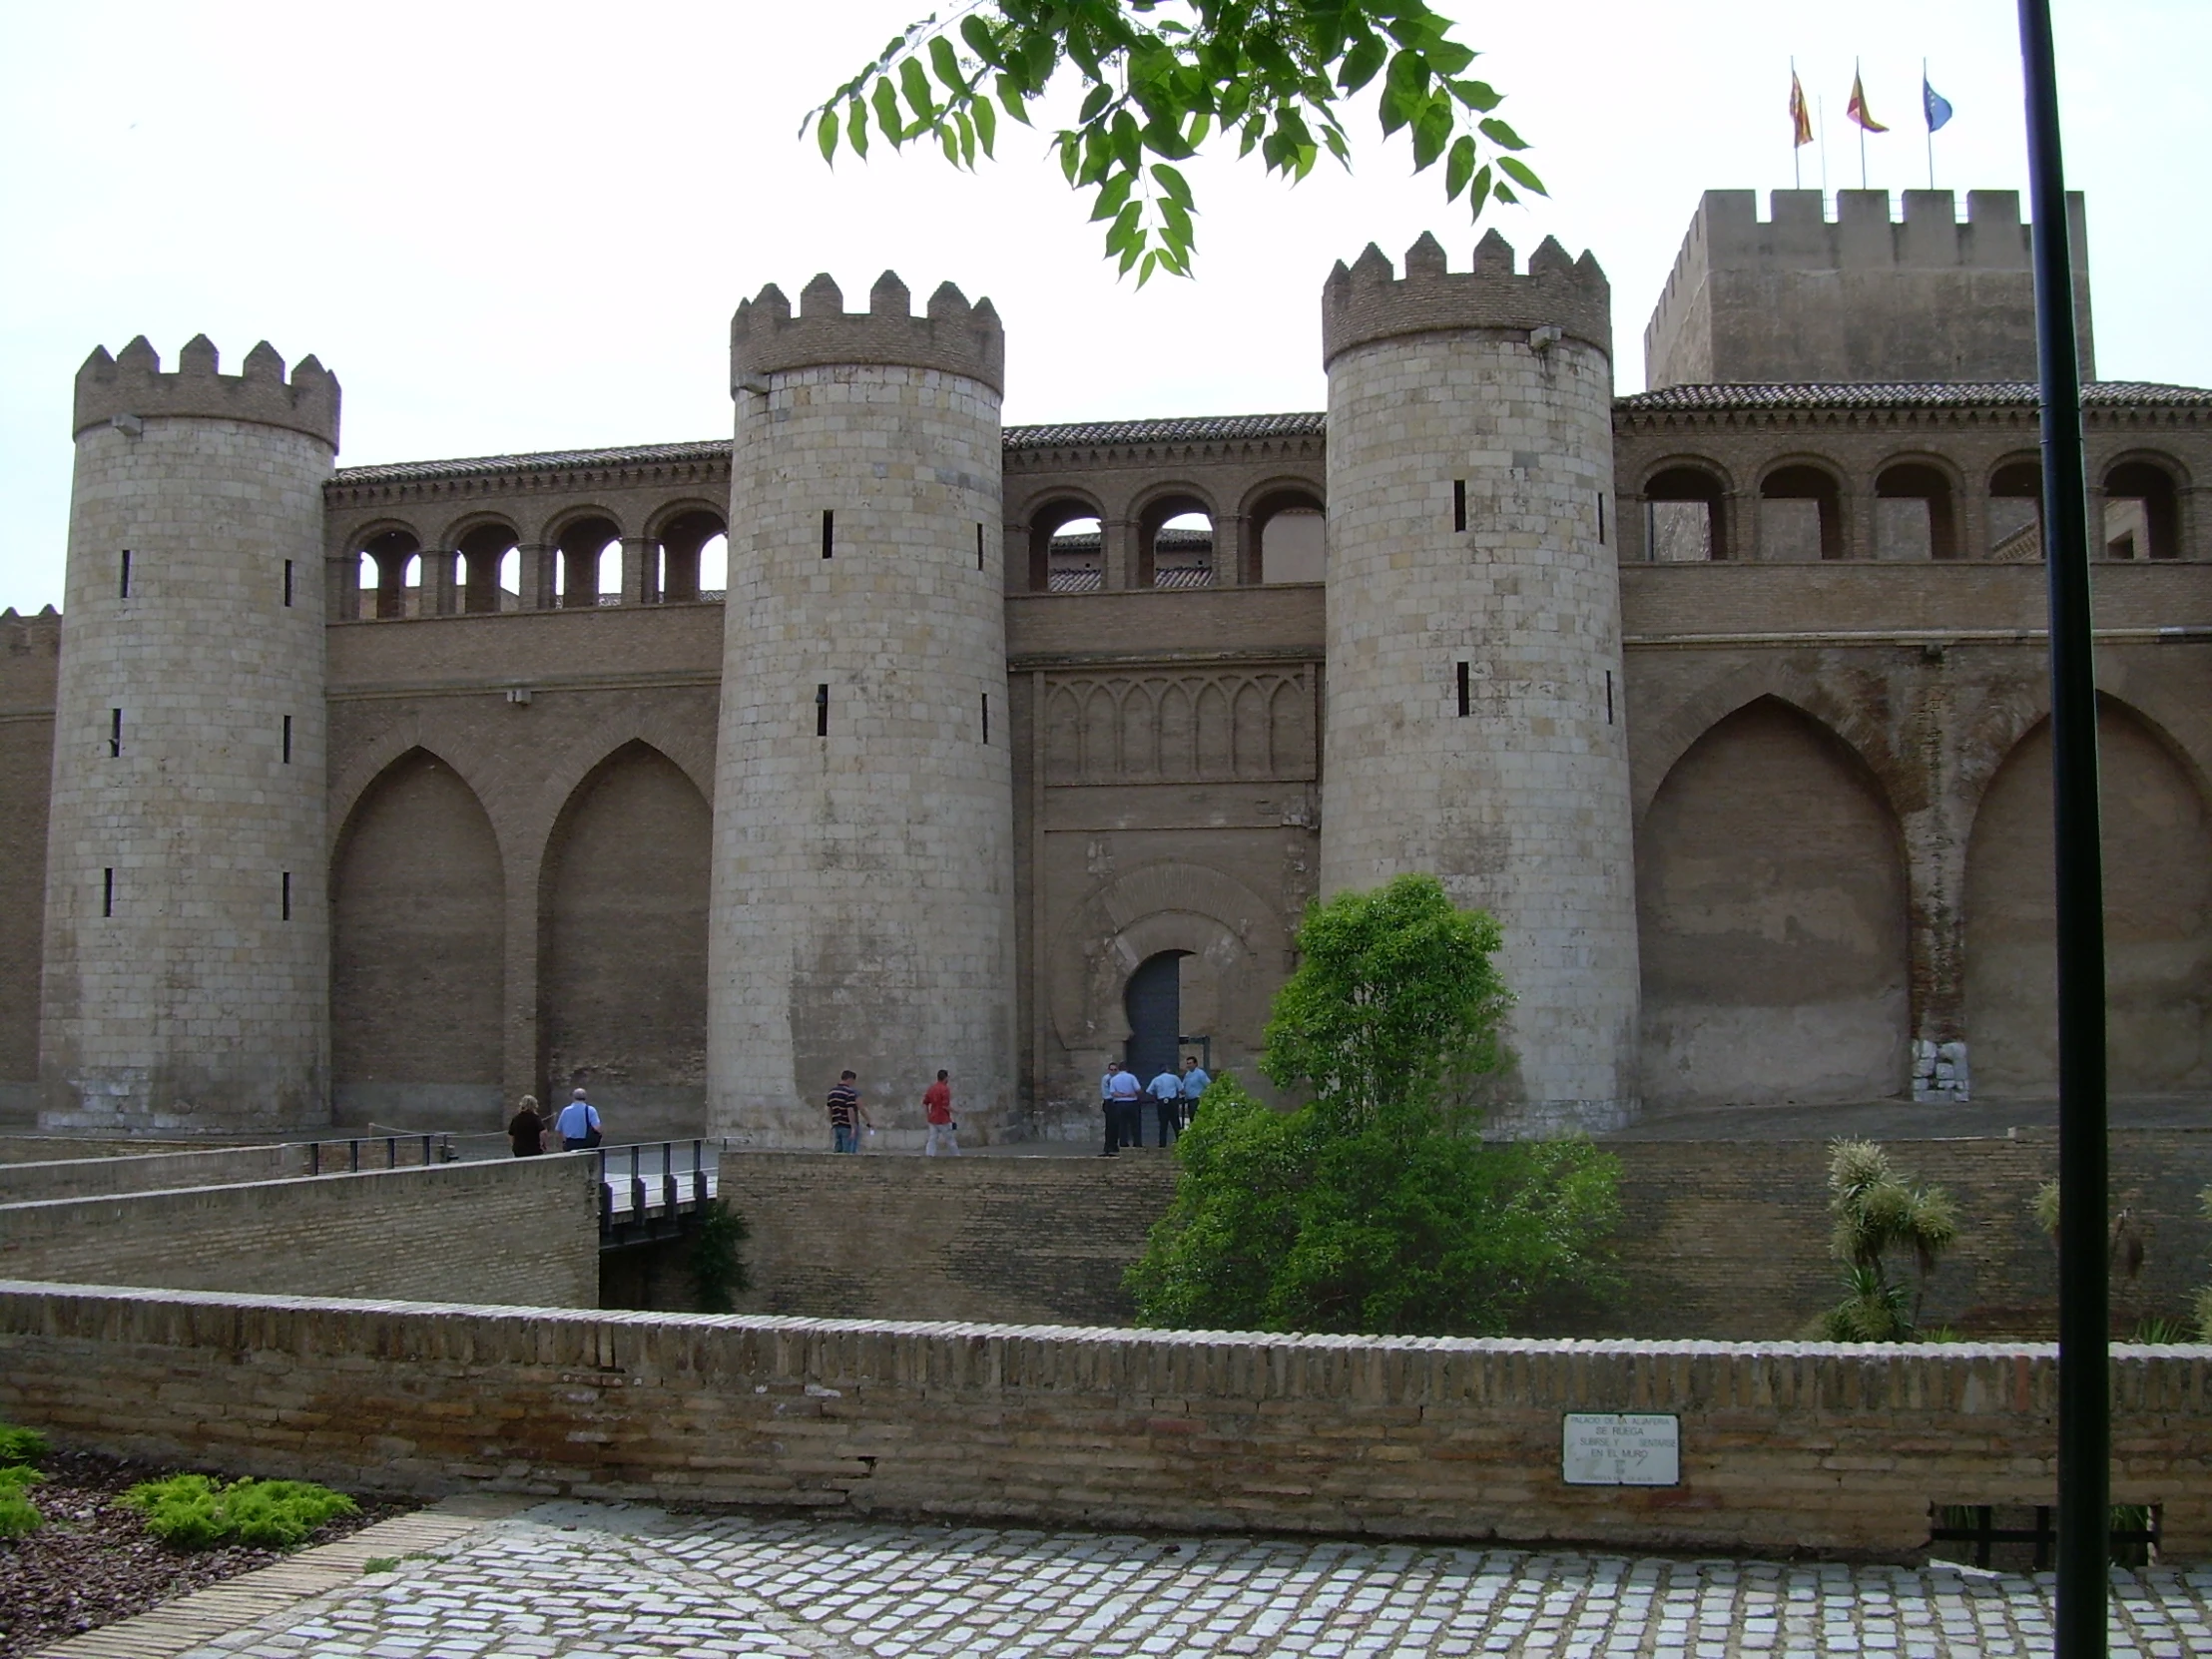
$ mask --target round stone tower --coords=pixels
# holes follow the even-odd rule
[[[1376,247],[1328,278],[1323,303],[1328,395],[1327,719],[1321,872],[1323,892],[1376,886],[1402,872],[1435,873],[1458,905],[1489,909],[1504,928],[1501,968],[1516,996],[1498,1122],[1524,1132],[1616,1125],[1634,1114],[1638,971],[1613,512],[1609,284],[1589,254],[1576,263],[1548,238],[1516,276],[1512,250],[1492,231],[1476,250],[1471,274],[1448,274],[1442,249],[1426,235],[1408,252],[1402,280]]]
[[[322,492],[338,443],[339,385],[311,356],[290,373],[267,341],[255,346],[238,376],[219,375],[216,348],[202,335],[185,346],[172,373],[142,336],[115,357],[98,348],[79,371],[74,394],[75,462],[49,825],[41,1041],[42,1127],[217,1132],[300,1127],[328,1121],[324,621],[321,597]]]
[[[913,317],[905,284],[888,272],[874,284],[866,314],[846,314],[837,285],[822,275],[803,290],[799,315],[773,284],[739,307],[732,328],[732,395],[737,403],[709,943],[708,1117],[713,1130],[757,1144],[826,1144],[825,1094],[849,1067],[877,1124],[919,1125],[918,1096],[939,1067],[950,1070],[961,1121],[985,1135],[1007,1123],[1013,1103],[1013,866],[1002,573],[994,531],[1001,514],[1002,327],[988,299],[971,306],[949,282]]]

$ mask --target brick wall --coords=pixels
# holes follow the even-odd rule
[[[1926,1543],[1930,1502],[2049,1502],[2053,1487],[2056,1364],[2049,1348],[1965,1347],[1871,1350],[1826,1347],[1361,1340],[437,1308],[0,1283],[0,1410],[71,1445],[428,1493],[481,1487],[616,1498],[774,1504],[1114,1526],[1258,1528],[1472,1538],[1587,1540],[1614,1547],[1911,1553]],[[2212,1544],[2212,1348],[2123,1351],[2114,1361],[2113,1498],[2162,1504],[2170,1558],[2205,1559]],[[1664,1488],[1565,1486],[1558,1471],[1562,1412],[1628,1409],[1680,1416],[1682,1483]]]
[[[275,1145],[160,1152],[136,1156],[99,1155],[0,1164],[0,1205],[255,1182],[306,1174],[310,1150],[304,1145]],[[73,1151],[66,1142],[49,1144],[55,1152]]]
[[[1134,1310],[1119,1281],[1173,1196],[1174,1166],[1156,1153],[1114,1160],[1039,1158],[910,1159],[760,1152],[724,1156],[720,1188],[754,1230],[745,1254],[755,1285],[745,1311],[813,1317],[1130,1323]],[[1558,1336],[1773,1341],[1794,1337],[1841,1296],[1838,1265],[1830,1258],[1825,1141],[1604,1143],[1623,1162],[1621,1247],[1629,1289],[1608,1307],[1558,1305],[1539,1311],[1531,1328]],[[2026,1209],[2034,1188],[2057,1173],[2053,1137],[2024,1131],[2012,1139],[1886,1142],[1901,1174],[1947,1187],[1964,1223],[1960,1242],[1931,1282],[1924,1317],[1973,1336],[2040,1339],[2054,1334],[2055,1256]],[[2114,1322],[2124,1332],[2143,1316],[2183,1314],[2194,1287],[2212,1280],[2212,1233],[2195,1196],[2212,1181],[2212,1130],[2121,1130],[2112,1132],[2113,1205],[2131,1207],[2147,1241],[2142,1279],[2115,1285]]]
[[[486,1303],[557,1308],[592,1308],[597,1298],[597,1198],[593,1159],[549,1157],[0,1205],[0,1273],[15,1279],[154,1286],[174,1289]]]

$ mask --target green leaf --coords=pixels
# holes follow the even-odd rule
[[[1498,161],[1498,168],[1525,189],[1539,196],[1548,196],[1547,191],[1536,174],[1523,163],[1511,156],[1501,156]]]
[[[825,161],[832,164],[839,140],[839,129],[835,112],[825,108],[818,126],[818,143]]]
[[[1187,247],[1196,245],[1191,213],[1186,208],[1171,199],[1163,199],[1156,205],[1169,235],[1178,245]]]
[[[967,169],[972,170],[975,157],[975,137],[974,126],[967,113],[955,111],[952,118],[958,133],[959,162]]]
[[[846,139],[852,150],[862,159],[866,158],[868,146],[867,111],[865,103],[856,95],[848,99],[846,119]]]
[[[1453,96],[1464,106],[1479,113],[1487,113],[1497,107],[1503,98],[1485,83],[1478,81],[1454,81],[1448,83]]]
[[[1078,135],[1071,131],[1060,134],[1059,143],[1060,161],[1063,173],[1072,186],[1077,182],[1081,150]]]
[[[1127,202],[1135,182],[1134,176],[1126,173],[1117,173],[1108,178],[1097,190],[1094,200],[1094,209],[1090,217],[1093,222],[1111,218],[1119,214]]]
[[[1113,101],[1114,91],[1110,86],[1097,85],[1087,94],[1081,106],[1078,117],[1078,125],[1087,127],[1100,116]]]
[[[1488,202],[1493,180],[1492,168],[1486,164],[1478,170],[1470,184],[1468,196],[1471,210],[1470,221],[1478,223],[1484,208]]]
[[[983,64],[995,68],[1002,67],[997,41],[991,29],[980,16],[971,13],[959,23],[962,37],[970,49]]]
[[[1470,136],[1462,135],[1452,145],[1446,167],[1445,186],[1448,200],[1456,200],[1472,178],[1476,163],[1476,151],[1474,141]]]
[[[1188,210],[1194,209],[1194,201],[1190,188],[1178,170],[1164,163],[1152,165],[1150,171],[1153,178],[1169,200]]]
[[[1139,268],[1138,284],[1140,288],[1148,281],[1159,263],[1159,254],[1155,251],[1144,254]]]
[[[1441,156],[1450,139],[1453,125],[1453,109],[1449,98],[1439,93],[1428,101],[1413,126],[1413,148],[1415,172],[1423,171]]]
[[[879,129],[894,148],[901,144],[905,135],[895,91],[886,77],[878,77],[872,90],[871,101]]]
[[[1341,66],[1338,82],[1339,88],[1348,95],[1357,93],[1381,71],[1388,55],[1388,48],[1380,36],[1370,35],[1353,47],[1346,55]]]
[[[1029,125],[1025,96],[1020,85],[1009,74],[1000,74],[997,79],[997,93],[1000,103],[1011,118],[1024,125]]]
[[[968,85],[961,73],[951,43],[941,34],[930,39],[928,51],[932,68],[948,93],[956,97],[968,91]]]
[[[919,124],[933,126],[936,116],[936,107],[927,75],[918,60],[908,56],[898,67],[900,87]]]
[[[972,102],[971,109],[977,142],[986,158],[992,157],[995,139],[996,119],[995,109],[989,98],[977,98]]]
[[[1425,55],[1429,68],[1439,76],[1457,75],[1472,63],[1476,55],[1472,50],[1456,42],[1438,39],[1427,47]]]
[[[1511,151],[1519,151],[1528,147],[1506,122],[1499,118],[1491,117],[1483,120],[1478,124],[1478,130],[1501,149]]]

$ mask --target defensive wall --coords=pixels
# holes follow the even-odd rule
[[[544,1311],[113,1289],[0,1281],[0,1411],[74,1446],[424,1494],[470,1489],[1150,1528],[1247,1528],[1710,1550],[1812,1550],[1904,1558],[1927,1547],[1931,1504],[2052,1502],[2057,1365],[2049,1347],[1665,1344],[1364,1339]],[[2212,1556],[2212,1348],[2123,1348],[2113,1355],[2112,1498],[2159,1506],[2169,1560]],[[1679,1423],[1678,1485],[1566,1485],[1560,1463],[1567,1412],[1665,1413]]]
[[[223,1184],[0,1202],[0,1274],[16,1278],[199,1290],[588,1308],[598,1301],[598,1194],[595,1159],[554,1156],[506,1163],[465,1163],[307,1177],[295,1172]],[[303,1147],[181,1156],[298,1164]],[[8,1196],[40,1183],[40,1166],[16,1166]],[[111,1160],[122,1179],[140,1162],[176,1168],[176,1158]],[[44,1166],[48,1188],[72,1182]]]

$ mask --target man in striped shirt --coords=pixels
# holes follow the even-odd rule
[[[840,1153],[857,1153],[860,1149],[860,1131],[863,1126],[873,1129],[860,1101],[854,1072],[848,1069],[841,1072],[840,1081],[828,1095],[828,1112],[833,1135],[833,1151]]]

